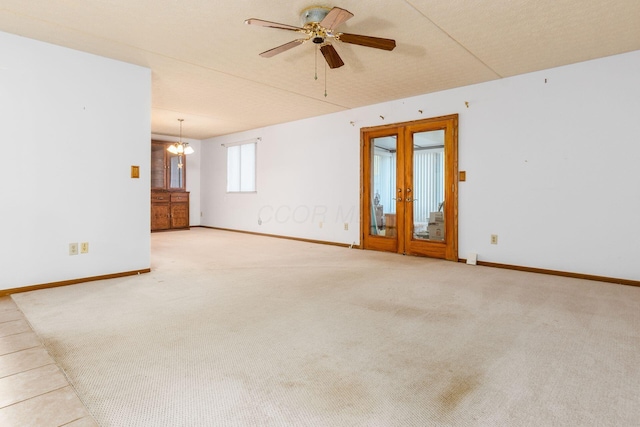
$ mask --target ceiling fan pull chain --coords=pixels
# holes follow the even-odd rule
[[[327,64],[325,61],[325,90],[324,95],[326,99],[327,96]]]
[[[316,44],[315,55],[315,72],[314,79],[317,80],[318,78],[317,71],[317,67],[318,51],[318,47]]]

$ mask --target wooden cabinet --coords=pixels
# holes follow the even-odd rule
[[[151,231],[156,231],[174,229],[183,229],[189,227],[189,193],[185,191],[186,169],[186,157],[175,155],[166,150],[171,143],[156,141],[152,141],[151,160]]]
[[[189,228],[189,192],[172,192],[171,195],[170,209],[171,219],[171,228]]]
[[[171,229],[170,195],[168,193],[151,192],[151,230],[153,231]]]
[[[153,190],[151,194],[151,230],[156,231],[172,229],[189,228],[189,192],[164,191],[160,190]]]

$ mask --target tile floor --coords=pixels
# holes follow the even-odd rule
[[[0,427],[18,427],[35,426],[39,427],[58,426],[81,427],[98,426],[80,400],[62,372],[49,355],[19,309],[9,296],[0,297]]]

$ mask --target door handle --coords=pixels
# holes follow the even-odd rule
[[[398,188],[397,191],[399,196],[401,196],[402,192],[403,192],[402,188]],[[393,200],[397,200],[398,202],[402,202],[402,197],[398,197],[397,199],[395,198],[393,198]]]

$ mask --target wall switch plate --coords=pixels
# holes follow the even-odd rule
[[[78,255],[78,243],[70,243],[69,246],[69,255]]]
[[[82,242],[80,245],[80,253],[85,254],[89,252],[89,243],[87,242]]]

